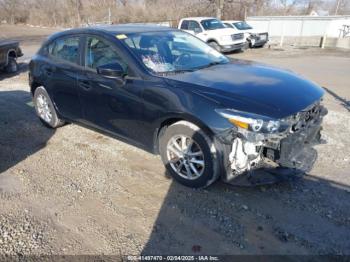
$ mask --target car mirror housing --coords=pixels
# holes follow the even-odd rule
[[[103,76],[110,78],[114,78],[118,79],[122,78],[127,74],[123,67],[118,63],[116,62],[114,63],[105,65],[97,67],[97,73]]]

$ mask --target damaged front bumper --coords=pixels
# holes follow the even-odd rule
[[[308,173],[312,169],[317,157],[317,152],[312,146],[322,143],[321,134],[323,117],[327,114],[327,110],[319,101],[306,109],[288,118],[289,127],[282,133],[263,134],[237,128],[233,128],[228,136],[226,132],[226,142],[229,136],[231,143],[231,149],[228,155],[229,168],[225,177],[223,178],[225,182],[233,183],[239,181],[238,185],[247,178],[251,178],[253,184],[260,184],[273,183],[276,179],[279,180],[278,174],[289,176],[292,175]]]

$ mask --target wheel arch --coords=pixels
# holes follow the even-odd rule
[[[173,114],[163,118],[158,122],[157,127],[154,133],[153,142],[153,149],[154,153],[158,154],[159,152],[159,138],[161,134],[165,131],[166,127],[167,127],[177,122],[182,121],[186,121],[192,123],[196,125],[200,128],[211,138],[213,138],[214,134],[213,132],[204,122],[197,118],[187,114]]]
[[[212,42],[216,42],[218,44],[220,43],[216,40],[218,39],[210,38],[205,42],[209,43]]]
[[[33,97],[35,92],[35,91],[38,87],[42,86],[45,87],[39,83],[35,82],[36,81],[31,81],[30,84],[30,90]]]
[[[12,49],[9,49],[7,53],[6,60],[6,67],[8,64],[10,56],[11,57],[16,59],[17,57],[17,55],[16,50]]]

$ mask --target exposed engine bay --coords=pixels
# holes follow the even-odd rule
[[[300,112],[283,120],[287,127],[283,132],[265,133],[259,133],[250,131],[242,128],[238,128],[233,133],[233,137],[232,148],[229,157],[230,167],[232,172],[228,175],[228,179],[233,178],[239,175],[252,170],[265,167],[282,167],[295,169],[305,173],[309,172],[312,168],[317,158],[317,151],[311,147],[321,143],[321,125],[323,118],[327,113],[327,109],[318,102]]]

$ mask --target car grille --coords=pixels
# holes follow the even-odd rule
[[[234,40],[240,40],[244,38],[244,34],[243,33],[239,33],[237,34],[233,34],[232,36],[232,40],[236,41]]]

